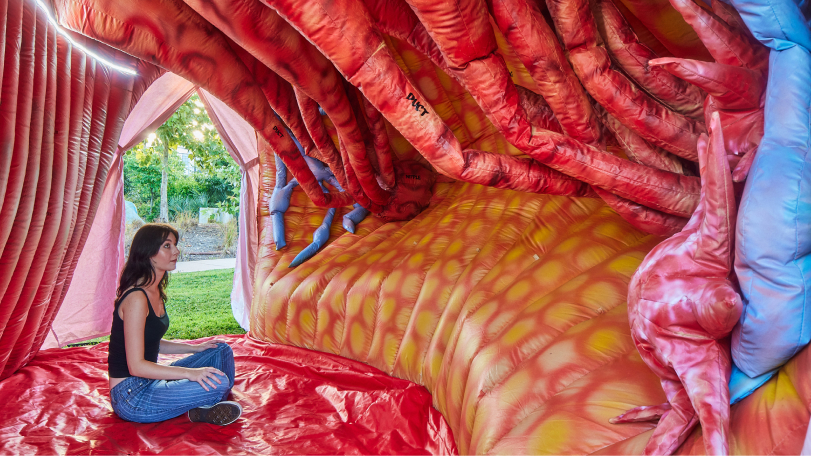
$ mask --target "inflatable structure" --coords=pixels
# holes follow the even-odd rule
[[[124,122],[152,83],[167,72],[186,80],[185,94],[197,89],[211,111],[221,104],[243,122],[249,146],[259,168],[257,179],[243,178],[256,198],[256,217],[243,218],[242,234],[250,233],[253,297],[247,315],[250,336],[232,341],[251,368],[236,382],[258,427],[219,436],[196,436],[213,452],[608,454],[800,454],[810,421],[810,15],[792,1],[594,0],[336,0],[50,0],[0,0],[3,35],[0,100],[0,391],[8,397],[42,393],[33,408],[22,403],[2,414],[4,451],[96,452],[192,451],[174,441],[180,421],[166,422],[171,431],[133,442],[145,429],[118,419],[107,409],[97,364],[104,346],[63,352],[80,365],[59,369],[59,351],[38,352],[52,327],[84,251],[98,241],[88,233],[116,158],[139,137],[121,139]],[[299,375],[307,393],[295,415],[325,413],[323,434],[351,435],[354,422],[365,429],[356,440],[317,440],[310,448],[293,442],[315,435],[282,429],[294,416],[268,412],[274,375]],[[94,411],[79,420],[71,411],[80,402],[48,386],[66,381],[93,399],[77,409]],[[370,412],[383,395],[398,403],[390,416]],[[108,429],[104,442],[92,429]]]

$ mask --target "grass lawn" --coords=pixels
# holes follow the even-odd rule
[[[233,317],[230,298],[234,269],[218,270],[172,274],[166,293],[168,298],[166,306],[170,319],[170,326],[164,338],[169,339],[195,339],[214,335],[229,334],[241,334],[245,333]]]
[[[172,274],[166,291],[167,297],[166,307],[170,318],[170,327],[163,339],[196,339],[204,337],[225,334],[241,334],[245,333],[233,317],[230,299],[234,269],[222,269],[218,270]],[[109,340],[108,336],[68,346],[91,345]]]

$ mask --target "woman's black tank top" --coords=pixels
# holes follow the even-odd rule
[[[144,359],[153,362],[157,362],[160,342],[169,325],[169,319],[166,310],[164,316],[159,318],[154,311],[145,290],[141,288],[132,288],[124,293],[115,303],[113,314],[113,319],[110,338],[108,360],[108,372],[110,378],[122,378],[131,376],[128,368],[126,356],[123,321],[117,312],[122,301],[132,292],[138,290],[144,293],[148,301],[148,315],[145,322],[144,335]]]

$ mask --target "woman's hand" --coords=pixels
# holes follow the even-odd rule
[[[197,344],[189,344],[193,349],[193,353],[200,352],[212,348],[217,348],[218,343],[225,343],[218,340],[213,340]]]
[[[203,387],[205,391],[209,391],[207,384],[216,390],[216,386],[214,383],[222,384],[222,382],[218,375],[222,376],[224,379],[228,377],[221,371],[213,367],[202,367],[200,368],[186,368],[189,372],[187,379],[198,383]]]

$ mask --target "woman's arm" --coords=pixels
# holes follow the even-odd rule
[[[160,342],[159,353],[164,354],[179,354],[196,353],[211,348],[216,348],[219,341],[212,341],[196,344],[172,341],[162,339]]]
[[[186,379],[197,382],[208,392],[208,386],[215,388],[215,382],[222,383],[218,375],[227,378],[225,374],[214,367],[188,368],[173,366],[166,366],[151,362],[144,359],[144,332],[149,304],[144,293],[130,293],[118,308],[124,323],[125,348],[129,373],[134,376],[151,379],[172,380]]]

